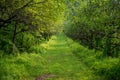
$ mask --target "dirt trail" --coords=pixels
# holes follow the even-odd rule
[[[51,77],[55,77],[55,75],[51,74],[44,74],[40,76],[35,79],[36,80],[44,80]]]

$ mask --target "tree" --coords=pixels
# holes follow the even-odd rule
[[[41,38],[41,36],[47,39],[54,33],[56,28],[60,26],[57,25],[62,25],[62,21],[60,24],[60,20],[61,22],[63,18],[64,20],[64,14],[65,6],[63,2],[61,0],[58,4],[57,1],[58,0],[28,0],[24,1],[20,0],[10,0],[12,1],[6,0],[1,0],[0,3],[1,6],[0,7],[1,12],[0,13],[0,27],[1,45],[1,50],[5,50],[6,52],[12,53],[11,50],[11,46],[15,45],[17,49],[18,48],[19,51],[22,51],[29,50],[32,45],[35,45],[36,41],[34,40],[39,40],[36,38]],[[29,43],[34,43],[30,45],[24,44],[28,42],[26,41],[32,41]],[[9,46],[7,41],[8,39],[10,43]],[[21,43],[25,40],[26,40],[25,43]],[[7,50],[6,50],[6,46],[9,49]]]
[[[120,10],[119,1],[117,0],[96,0],[86,0],[88,1],[83,0],[82,2],[76,2],[81,5],[79,6],[77,6],[73,4],[73,8],[70,9],[71,13],[69,19],[71,20],[69,24],[71,24],[71,27],[68,27],[67,35],[71,37],[76,40],[76,39],[80,41],[80,43],[84,45],[84,46],[88,46],[90,49],[94,49],[103,51],[104,55],[111,56],[117,56],[119,51],[120,51],[120,46],[119,48],[120,43],[119,27],[120,23],[119,16],[120,16],[119,11]],[[74,32],[71,34],[70,34],[71,32],[70,31]]]

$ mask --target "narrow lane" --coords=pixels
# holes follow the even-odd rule
[[[52,37],[46,44],[42,44],[42,46],[44,46],[46,48],[47,52],[43,54],[43,57],[45,57],[47,61],[43,70],[43,73],[44,75],[47,74],[55,75],[54,76],[47,78],[49,77],[45,77],[48,79],[46,80],[91,80],[91,76],[92,77],[90,74],[92,73],[88,70],[88,67],[79,60],[78,57],[75,56],[72,52],[72,50],[76,47],[80,45],[75,43],[70,39],[65,36],[66,35],[61,34],[56,36],[52,36]],[[75,44],[75,46],[70,46],[73,44]]]

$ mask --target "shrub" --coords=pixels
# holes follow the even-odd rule
[[[120,78],[120,63],[118,58],[107,58],[105,59],[100,61],[96,61],[92,67],[92,68],[97,76],[98,75],[99,75],[105,78],[105,80],[119,80]]]

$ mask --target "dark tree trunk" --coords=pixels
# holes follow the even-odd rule
[[[15,43],[17,32],[16,33],[17,29],[17,22],[15,22],[14,30],[13,33],[13,37],[12,42]]]

